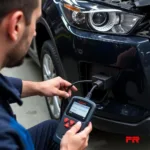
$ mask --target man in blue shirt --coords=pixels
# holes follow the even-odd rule
[[[53,120],[49,120],[42,123],[28,130],[28,131],[17,122],[10,106],[11,103],[17,103],[20,105],[22,105],[21,97],[27,97],[36,95],[45,96],[55,96],[67,97],[71,96],[71,90],[75,91],[78,90],[74,87],[68,92],[62,90],[71,85],[72,84],[68,82],[59,77],[48,81],[40,82],[23,81],[19,79],[14,78],[6,77],[0,74],[0,150],[34,150],[32,149],[41,150],[51,150],[49,149],[58,150],[56,149],[65,150],[83,150],[87,147],[88,143],[88,138],[92,128],[91,122],[86,129],[78,133],[78,132],[81,127],[81,123],[80,122],[73,126],[64,136],[61,142],[60,146],[53,142],[53,136],[55,132],[57,126],[57,122]],[[41,15],[41,0],[0,0],[0,69],[7,67],[13,67],[21,65],[33,38],[36,34],[35,30],[36,22]]]

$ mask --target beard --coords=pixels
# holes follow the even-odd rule
[[[23,58],[13,63],[8,63],[6,66],[6,68],[10,68],[17,67],[21,66],[24,62],[25,55]]]
[[[28,29],[26,29],[21,39],[20,40],[14,47],[11,51],[11,52],[8,56],[8,61],[6,65],[7,68],[11,68],[21,66],[23,63],[26,55],[29,49],[31,42],[29,42],[29,33]]]

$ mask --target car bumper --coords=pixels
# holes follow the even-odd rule
[[[70,27],[68,29],[70,33],[74,35],[74,49],[76,50],[74,56],[78,56],[75,58],[78,58],[77,62],[88,62],[94,64],[95,66],[95,62],[99,68],[99,72],[110,74],[113,76],[113,72],[118,69],[124,70],[124,74],[122,78],[119,82],[120,82],[116,88],[116,99],[120,101],[124,99],[127,103],[138,106],[146,111],[150,111],[150,100],[149,102],[150,94],[149,96],[150,90],[150,48],[150,43],[148,38],[133,36],[117,36],[111,35],[90,33],[86,32]],[[93,117],[93,125],[97,128],[104,131],[124,134],[129,135],[150,135],[150,116],[143,117],[139,116],[140,119],[136,122],[132,123],[121,119],[123,118],[118,119],[110,118],[110,116],[102,117],[101,113],[97,114],[99,115]],[[130,50],[133,46],[136,51],[136,55],[133,57],[134,61],[134,65],[129,55],[129,59],[127,58],[121,60],[123,60],[120,66],[116,65],[118,58],[121,53],[121,59],[123,53]],[[85,76],[96,75],[92,70],[86,70],[87,73],[92,73]],[[127,80],[132,82],[132,84],[123,83],[121,80]],[[122,108],[114,115],[121,116]],[[129,95],[132,100],[128,100],[129,97],[126,95]]]
[[[112,120],[100,117],[94,116],[92,120],[93,126],[98,129],[100,130],[109,132],[122,134],[127,135],[136,135],[140,136],[138,135],[145,136],[150,136],[150,117],[149,117],[142,121],[137,123],[132,124],[130,123],[126,123]]]
[[[75,33],[79,38],[80,33],[82,36],[82,42],[79,42],[84,44],[83,39],[88,41],[81,47],[85,47],[83,49],[83,53],[86,57],[90,53],[91,58],[84,58],[90,62],[96,62],[99,64],[105,64],[109,66],[111,69],[111,64],[112,66],[112,71],[114,67],[118,67],[115,62],[117,62],[117,57],[118,59],[119,55],[115,58],[111,50],[115,51],[114,52],[123,50],[122,51],[122,53],[133,47],[136,49],[137,55],[134,59],[140,64],[142,64],[141,66],[141,70],[142,76],[137,77],[138,79],[139,80],[135,81],[137,84],[137,88],[139,88],[138,81],[144,81],[144,80],[149,82],[145,82],[144,85],[143,92],[139,93],[138,92],[133,96],[135,100],[131,102],[132,104],[137,106],[137,105],[145,109],[149,110],[150,108],[149,94],[147,93],[149,90],[148,86],[150,82],[150,72],[148,71],[150,67],[149,59],[150,45],[149,39],[145,38],[137,37],[126,37],[120,36],[102,35],[98,35],[94,34],[89,36],[88,33],[81,33],[77,30]],[[101,113],[99,113],[98,116],[94,116],[93,119],[93,125],[97,128],[104,131],[117,133],[129,135],[150,135],[150,116],[145,119],[137,123],[126,123],[126,121],[123,122],[123,119],[120,119],[121,121],[116,120],[110,117],[110,115],[107,117],[102,117]],[[131,66],[127,64],[130,60],[127,59],[120,68],[124,70],[129,69],[130,69],[134,72],[136,76],[138,76],[138,72],[136,72],[136,68],[132,68]],[[130,89],[129,93],[131,96],[133,91],[134,93],[134,88],[131,87],[122,88],[125,87],[123,84],[121,88],[125,90]],[[118,99],[124,99],[122,98],[126,96],[121,95]],[[106,70],[102,71],[102,68],[99,69],[106,74]],[[121,114],[121,110],[119,113],[118,111],[118,116],[122,115]],[[94,56],[93,54],[98,54]],[[116,88],[119,89],[119,86]],[[106,119],[106,118],[110,118],[111,119]],[[113,63],[116,65],[112,65]],[[91,73],[94,74],[94,72]],[[110,73],[111,75],[111,70]],[[130,76],[128,73],[127,74]],[[116,115],[117,117],[117,112]]]

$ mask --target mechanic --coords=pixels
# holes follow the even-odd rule
[[[87,147],[89,135],[92,130],[92,125],[91,123],[82,131],[78,133],[78,132],[81,127],[81,123],[79,122],[76,124],[64,135],[60,145],[55,144],[52,139],[54,134],[57,127],[57,122],[54,120],[49,120],[27,130],[18,123],[12,110],[10,104],[15,103],[22,105],[21,98],[26,97],[37,95],[50,97],[54,95],[67,98],[71,96],[71,91],[77,91],[76,87],[72,87],[72,88],[69,92],[63,91],[72,84],[66,81],[59,77],[48,81],[40,82],[23,81],[19,79],[4,76],[0,73],[0,150],[34,150],[32,149],[41,150],[55,150],[59,149],[64,150],[83,150]],[[36,37],[36,21],[40,18],[41,14],[41,0],[0,0],[0,65],[1,69],[5,67],[11,68],[13,67],[20,66],[23,62],[23,60],[30,46],[32,40],[35,35]]]

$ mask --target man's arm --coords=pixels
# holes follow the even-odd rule
[[[24,97],[35,96],[35,95],[51,97],[52,96],[58,96],[67,98],[71,96],[71,91],[74,90],[72,91],[77,91],[76,87],[73,86],[70,91],[66,92],[67,87],[68,87],[72,84],[67,81],[62,79],[63,78],[58,77],[47,81],[39,82],[26,81],[22,81],[22,93],[21,95],[22,99]]]
[[[66,90],[66,89],[72,84],[67,81],[59,77],[49,80],[41,82],[23,81],[19,79],[16,78],[6,77],[13,85],[18,92],[19,96],[23,98],[33,96],[39,95],[40,96],[45,96],[49,97],[54,96],[58,96],[68,98],[70,95],[71,97],[71,91],[77,91],[77,88],[73,86],[67,93]]]
[[[28,81],[22,81],[22,91],[21,96],[22,98],[38,95],[40,95],[40,83],[36,82]]]
[[[39,88],[39,83],[30,81],[23,81],[20,79],[11,77],[7,77],[5,76],[6,79],[9,80],[9,81],[17,91],[17,93],[15,92],[18,96],[23,98],[25,97],[37,95],[39,94],[40,86]]]

